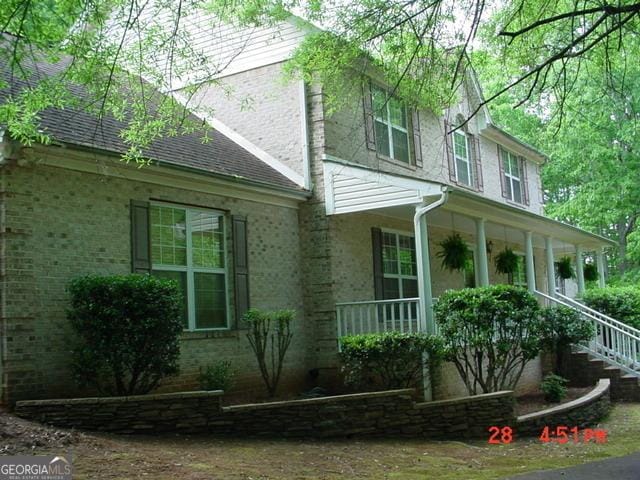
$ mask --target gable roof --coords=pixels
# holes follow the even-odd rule
[[[302,191],[301,187],[220,132],[204,126],[201,130],[181,135],[156,139],[143,153],[144,157],[166,166],[184,167],[227,177],[233,180],[257,183],[282,189]],[[47,108],[40,113],[40,128],[55,142],[94,149],[115,154],[125,154],[129,148],[120,135],[127,125],[109,114],[100,119],[94,114],[78,109]],[[9,87],[0,90],[0,103],[19,94],[26,88],[34,86],[43,79],[61,73],[69,60],[65,59],[54,64],[43,61],[33,61],[22,67],[28,70],[29,76],[25,78],[14,75],[6,61],[0,61],[0,81],[5,81]],[[77,85],[70,85],[71,91],[78,96],[81,101],[89,103],[90,98],[85,89]],[[204,124],[203,120],[192,114],[188,117],[190,121]],[[208,132],[209,142],[203,143],[204,132]],[[4,41],[8,38],[5,34]]]

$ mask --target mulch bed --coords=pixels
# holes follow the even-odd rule
[[[516,415],[523,415],[531,413],[553,407],[566,403],[581,397],[593,389],[593,387],[588,387],[584,388],[568,388],[567,396],[561,403],[552,403],[545,401],[544,394],[540,392],[523,395],[516,398]]]

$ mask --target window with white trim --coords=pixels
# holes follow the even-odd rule
[[[471,187],[475,187],[475,182],[473,176],[473,170],[471,160],[469,140],[469,136],[463,131],[457,130],[452,133],[453,137],[453,147],[456,181],[461,184]]]
[[[372,102],[375,130],[376,151],[380,155],[409,164],[410,157],[409,122],[405,104],[382,88],[372,85],[371,90]]]
[[[217,211],[183,207],[164,204],[151,204],[150,209],[150,219],[152,274],[159,277],[174,280],[178,283],[184,299],[183,321],[185,329],[190,330],[228,329],[228,312],[225,228],[224,214]]]
[[[522,175],[520,158],[511,152],[501,148],[501,157],[503,165],[503,178],[505,190],[506,199],[519,203],[524,203],[523,196]]]
[[[384,286],[384,299],[412,298],[418,297],[418,284],[416,260],[415,241],[413,236],[391,231],[382,231],[382,251]]]

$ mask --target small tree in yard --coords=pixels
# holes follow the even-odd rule
[[[435,314],[444,343],[444,359],[454,363],[470,394],[486,393],[515,388],[526,364],[538,354],[541,347],[539,339],[540,322],[539,307],[535,298],[524,289],[505,285],[494,286],[445,292],[439,299],[435,307]]]
[[[594,336],[595,332],[594,326],[590,322],[583,320],[578,312],[568,307],[561,306],[544,308],[541,313],[542,321],[540,327],[540,336],[543,349],[555,354],[555,365],[554,370],[557,375],[562,374],[563,364],[563,358],[565,351],[570,345],[589,340]]]
[[[160,279],[146,275],[127,275],[123,276],[86,276],[73,280],[70,285],[71,304],[68,310],[68,318],[77,335],[77,344],[73,351],[73,371],[80,384],[96,387],[101,394],[116,395],[127,395],[144,394],[156,388],[161,379],[178,372],[179,344],[179,335],[183,328],[181,320],[182,297],[175,282]]]
[[[284,310],[272,312],[265,312],[255,309],[250,309],[243,317],[249,328],[247,337],[256,357],[260,371],[270,397],[275,396],[277,388],[281,376],[285,355],[292,341],[291,323],[295,317],[295,310]]]
[[[346,384],[362,389],[378,383],[385,389],[406,388],[414,388],[418,386],[423,370],[427,366],[434,367],[441,357],[442,349],[442,343],[439,337],[418,333],[385,332],[385,333],[348,336],[340,338],[341,346],[341,357]]]

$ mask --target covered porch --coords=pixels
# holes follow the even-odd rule
[[[448,289],[504,283],[522,285],[548,303],[546,297],[565,298],[558,290],[570,297],[580,297],[585,288],[583,262],[586,257],[597,265],[599,285],[605,286],[606,264],[605,249],[614,244],[609,240],[531,212],[519,206],[506,204],[469,191],[440,184],[380,173],[352,165],[326,162],[325,167],[327,212],[334,217],[337,234],[346,250],[337,264],[345,267],[337,280],[339,293],[335,307],[338,339],[345,335],[388,331],[411,332],[436,332],[437,327],[433,317],[433,304],[438,295]],[[441,269],[438,243],[452,233],[459,233],[471,248],[474,258],[465,272],[449,272]],[[494,266],[495,256],[507,246],[521,258],[521,266],[516,274],[508,276],[497,273]],[[555,261],[564,256],[572,257],[576,281],[560,284],[556,275]]]

